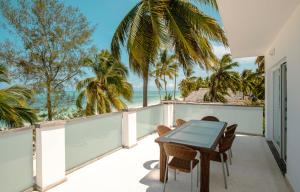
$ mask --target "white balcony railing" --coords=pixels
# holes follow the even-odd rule
[[[136,144],[138,140],[154,132],[157,125],[162,124],[169,126],[174,125],[175,119],[180,118],[187,120],[194,119],[200,119],[204,116],[209,115],[217,116],[221,121],[225,121],[230,124],[234,123],[238,123],[238,132],[262,135],[263,119],[263,107],[257,107],[186,103],[176,103],[168,102],[145,108],[133,109],[123,112],[112,113],[64,121],[59,121],[47,122],[37,125],[36,146],[36,182],[37,188],[44,190],[52,187],[64,181],[66,173],[73,171],[113,151],[122,147],[132,147]],[[15,132],[10,130],[6,133],[0,133],[0,182],[1,190],[8,191],[20,191],[33,186],[32,159],[32,129],[27,129]]]

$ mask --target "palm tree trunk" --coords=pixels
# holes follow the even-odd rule
[[[143,80],[143,107],[147,107],[148,103],[147,101],[148,93],[148,74],[146,75],[144,75]]]
[[[162,89],[158,88],[159,91],[160,101],[162,101],[161,94],[161,90]]]
[[[177,84],[176,86],[177,81],[176,83],[177,79],[176,78],[177,76],[175,71],[174,82],[174,89],[173,98],[175,101],[176,92],[176,88]]]
[[[51,83],[49,82],[47,82],[47,103],[48,119],[50,121],[52,121],[52,117],[53,119],[52,114],[53,116],[52,112],[53,114],[52,109],[51,94],[52,90],[51,89]]]
[[[164,77],[164,81],[165,95],[165,100],[167,100],[167,90],[166,83],[167,85],[165,74]]]

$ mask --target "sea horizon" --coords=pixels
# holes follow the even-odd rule
[[[65,111],[72,112],[70,113],[77,111],[76,103],[76,99],[78,95],[78,91],[67,90],[60,96],[59,101],[58,108],[63,109],[65,109]],[[128,101],[123,98],[122,99],[125,103],[127,106],[127,108],[139,108],[143,106],[143,90],[139,89],[135,89],[133,92],[133,96],[131,100],[132,101]],[[35,95],[35,96],[32,103],[31,102],[30,106],[35,109],[38,109],[40,113],[45,113],[47,109],[46,108],[46,94],[44,93],[39,93]],[[157,90],[148,90],[148,106],[153,105],[159,104],[161,100],[160,98],[159,91]],[[180,92],[176,90],[176,99],[180,99]],[[161,92],[162,99],[165,93],[162,89]],[[171,91],[168,91],[172,96],[173,99],[173,91],[169,90]]]

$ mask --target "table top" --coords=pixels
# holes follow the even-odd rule
[[[169,142],[186,145],[199,148],[211,149],[215,148],[227,124],[226,122],[202,121],[204,120],[192,120],[173,130],[169,133],[160,137],[155,141],[160,142]]]

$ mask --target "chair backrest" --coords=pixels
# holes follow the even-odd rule
[[[197,154],[197,151],[185,146],[171,143],[165,143],[164,146],[165,152],[167,156],[171,156],[184,160],[190,161],[195,159]]]
[[[227,151],[231,148],[235,138],[235,137],[234,133],[233,135],[231,135],[223,137],[219,143],[219,152],[223,153]]]
[[[238,125],[236,124],[232,124],[234,125],[231,125],[227,127],[225,132],[225,136],[229,136],[234,135]]]
[[[212,116],[206,116],[204,117],[200,120],[211,121],[218,121],[220,120],[216,117]]]
[[[163,125],[159,125],[157,128],[157,132],[159,136],[165,135],[167,133],[171,131],[172,130],[168,127]]]
[[[184,124],[185,122],[186,124],[186,121],[182,119],[177,119],[176,122],[177,127],[178,127]]]

